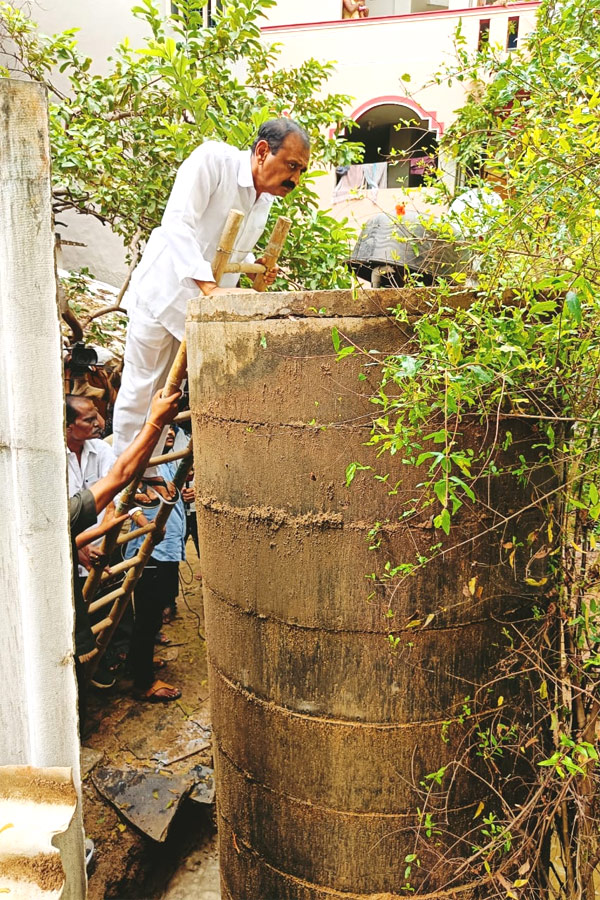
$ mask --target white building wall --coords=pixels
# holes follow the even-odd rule
[[[373,106],[392,103],[410,107],[421,116],[429,119],[431,128],[441,135],[454,119],[456,111],[463,103],[467,84],[454,80],[452,85],[431,83],[432,75],[454,59],[453,36],[460,22],[467,47],[476,50],[479,37],[479,24],[482,19],[490,19],[490,42],[505,48],[509,18],[518,15],[520,38],[533,29],[539,2],[524,2],[484,7],[468,6],[468,0],[459,0],[461,9],[417,12],[393,18],[370,18],[359,20],[333,20],[310,23],[300,22],[266,26],[263,30],[264,38],[283,45],[282,57],[286,65],[297,66],[309,54],[322,61],[336,59],[336,68],[327,85],[327,91],[350,94],[354,99],[348,113],[357,118]],[[417,193],[405,191],[399,184],[397,189],[380,190],[375,200],[358,197],[333,206],[334,214],[340,218],[346,216],[357,226],[377,212],[393,212],[397,203],[404,203],[420,212],[427,207]],[[335,178],[332,174],[318,180],[315,186],[323,207],[332,207]],[[280,0],[277,5],[292,15],[289,0]],[[451,181],[454,171],[442,160],[441,164]],[[410,74],[410,82],[403,81],[402,75]]]
[[[322,61],[336,60],[336,69],[325,89],[330,92],[342,92],[354,98],[347,112],[356,116],[380,102],[415,103],[414,109],[429,118],[439,134],[452,122],[456,109],[462,104],[465,86],[455,81],[452,86],[427,84],[432,74],[453,59],[453,35],[460,21],[468,47],[477,48],[480,19],[490,19],[490,42],[505,48],[509,17],[519,16],[519,38],[533,28],[539,2],[503,2],[491,7],[483,0],[365,0],[371,11],[369,19],[341,20],[342,0],[280,0],[266,15],[263,40],[282,44],[281,65],[294,67],[311,55]],[[30,5],[43,30],[52,31],[78,26],[81,50],[93,56],[97,70],[107,69],[107,56],[126,34],[134,45],[140,45],[145,34],[144,25],[129,12],[135,0],[76,0],[36,0]],[[62,230],[64,238],[86,242],[87,248],[64,247],[62,264],[68,269],[87,265],[99,279],[119,286],[127,273],[121,241],[87,216],[62,216],[70,227]],[[401,188],[380,192],[376,203],[352,201],[336,207],[336,215],[349,215],[359,223],[379,208],[391,211],[397,202],[407,199]],[[335,180],[333,175],[319,179],[315,187],[324,207],[331,207]],[[170,8],[170,0],[158,0],[164,13]],[[412,77],[409,85],[401,79],[406,72]]]
[[[144,37],[150,34],[146,24],[132,14],[131,10],[136,4],[135,0],[29,0],[28,4],[20,4],[29,9],[31,16],[38,24],[43,33],[52,34],[70,28],[80,29],[76,37],[80,51],[94,60],[93,70],[102,73],[108,70],[108,58],[120,42],[127,37],[134,46],[141,46]],[[167,0],[157,0],[162,9],[166,9]]]

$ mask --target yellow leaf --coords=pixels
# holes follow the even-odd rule
[[[472,819],[476,819],[483,811],[485,807],[485,805],[481,800],[478,805],[477,809]]]
[[[124,832],[126,829],[126,825],[122,823],[118,823],[117,826],[117,827],[120,832]]]
[[[435,613],[432,613],[428,614],[424,622],[422,627],[425,628],[431,623],[435,617]]]
[[[511,567],[514,571],[515,565],[515,555],[516,551],[514,550],[510,553],[509,558],[509,563]]]
[[[152,791],[152,795],[154,799],[159,799],[159,793],[156,789]]]
[[[497,702],[497,706],[500,707],[502,704],[503,706],[504,698],[501,694],[498,698]]]
[[[521,887],[527,884],[528,883],[528,879],[524,879],[520,878],[522,879],[517,879],[514,883],[514,887]]]
[[[552,520],[549,520],[548,523],[547,529],[548,539],[549,543],[552,543],[553,537],[553,525]]]
[[[475,588],[477,579],[477,576],[474,576],[474,577],[470,579],[468,584],[469,588],[469,593],[473,596],[475,592]]]
[[[590,546],[592,550],[595,550],[596,548],[597,543],[595,535],[593,533],[589,535]]]
[[[544,577],[538,580],[531,578],[526,578],[525,583],[532,586],[542,586],[548,581],[548,577]]]
[[[13,823],[8,823],[1,827],[0,828],[0,833],[1,833],[10,828],[12,828],[14,827]]]
[[[540,685],[539,689],[539,693],[540,697],[542,700],[547,699],[548,695],[547,682],[544,680]]]

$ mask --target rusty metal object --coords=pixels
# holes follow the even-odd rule
[[[376,408],[368,401],[378,384],[378,354],[414,352],[410,324],[397,324],[385,311],[401,301],[411,313],[423,312],[434,299],[430,291],[384,291],[272,294],[261,298],[232,295],[190,304],[187,329],[189,374],[212,713],[223,898],[297,900],[400,899],[405,856],[413,853],[423,799],[419,781],[456,757],[458,734],[442,735],[442,724],[488,677],[497,656],[502,617],[516,615],[526,601],[495,541],[475,536],[539,489],[539,485],[523,486],[523,497],[512,496],[501,481],[480,484],[490,508],[483,516],[464,506],[452,531],[452,543],[465,543],[399,586],[392,603],[398,647],[390,648],[389,598],[372,592],[364,576],[381,568],[386,560],[410,563],[436,541],[427,513],[409,526],[399,518],[404,500],[417,495],[423,475],[392,456],[378,460],[364,448]],[[477,883],[445,887],[451,870],[440,858],[445,846],[469,830],[483,792],[480,783],[459,769],[447,807],[431,796],[427,806],[443,832],[438,845],[419,849],[420,867],[411,875],[415,898],[479,898]],[[345,342],[370,350],[370,367],[358,353],[337,362],[331,335],[334,325]],[[358,473],[350,491],[345,485],[345,466],[354,459],[369,463],[374,471]],[[469,441],[486,445],[486,428],[475,419],[461,429]],[[523,453],[531,443],[527,425],[511,423],[515,446]],[[533,509],[526,522],[511,521],[511,533],[530,532],[540,516]],[[382,522],[380,550],[368,551],[368,533],[375,522]],[[372,477],[387,472],[399,489],[393,495]],[[453,845],[453,856],[470,855],[469,840]]]
[[[410,210],[400,218],[384,213],[377,214],[364,223],[348,262],[359,277],[372,282],[374,287],[388,285],[403,286],[408,275],[419,275],[424,284],[432,285],[437,278],[447,278],[453,272],[463,268],[457,243],[448,241],[433,226],[427,227],[426,218]]]

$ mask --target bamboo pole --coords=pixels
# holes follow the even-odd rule
[[[247,263],[242,262],[238,263],[228,263],[224,270],[224,274],[231,273],[260,274],[266,272],[266,267],[260,263]]]
[[[132,557],[132,558],[125,560],[117,565],[111,566],[108,572],[105,571],[102,576],[102,584],[110,580],[119,574],[126,571],[139,561],[137,556]]]
[[[142,574],[156,544],[162,540],[163,528],[172,510],[172,505],[162,503],[153,522],[154,528],[146,536],[142,545],[136,554],[139,558],[139,562],[128,571],[119,594],[114,603],[107,618],[100,623],[103,627],[94,626],[92,630],[97,636],[98,653],[93,657],[87,665],[86,672],[88,678],[92,676],[126,609],[136,584]],[[183,486],[193,462],[192,452],[182,460],[173,479],[173,484],[180,490]],[[191,452],[192,440],[189,444]]]
[[[173,462],[188,456],[191,452],[188,447],[183,450],[175,452],[168,452],[152,458],[149,462],[148,465],[156,466],[166,462]]]
[[[238,210],[232,209],[229,214],[216,252],[212,267],[214,280],[218,285],[228,263],[240,228],[244,217],[242,212]]]
[[[102,548],[105,555],[109,557],[117,546],[124,544],[141,535],[147,535],[133,562],[128,565],[120,564],[114,569],[118,572],[127,571],[122,587],[104,597],[92,602],[102,582],[108,580],[101,569],[92,570],[84,587],[84,596],[93,611],[107,605],[114,598],[113,605],[103,627],[94,626],[93,630],[97,637],[97,652],[87,666],[88,677],[93,674],[124,613],[135,586],[142,573],[155,545],[162,537],[162,529],[170,514],[171,506],[163,503],[152,523],[121,536],[121,525],[117,525],[106,534]],[[267,270],[276,264],[291,226],[290,218],[281,217],[277,220],[263,257],[265,264],[228,264],[244,215],[237,210],[230,210],[213,263],[213,275],[217,284],[225,272],[257,272],[254,284],[255,290],[262,291],[266,288],[264,277]],[[167,396],[178,390],[187,374],[187,349],[185,338],[180,346],[168,376],[163,392]],[[182,459],[173,482],[178,489],[182,488],[193,463],[191,439],[188,448],[178,453],[162,454],[150,460],[149,466],[178,459]],[[139,472],[123,494],[117,506],[117,514],[125,512],[133,505],[136,488],[143,473]]]
[[[116,543],[120,545],[127,543],[140,536],[145,535],[155,530],[155,525],[153,521],[147,525],[133,530],[119,536]]]
[[[262,257],[264,264],[265,270],[274,267],[278,260],[291,226],[291,219],[280,215],[274,227],[270,238],[268,244]],[[265,290],[267,286],[264,281],[264,273],[256,276],[253,286],[255,290],[261,292]]]

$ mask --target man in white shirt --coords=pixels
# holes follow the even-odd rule
[[[252,250],[263,232],[273,200],[278,196],[285,196],[296,187],[309,162],[310,148],[307,133],[289,118],[269,120],[262,125],[251,150],[241,151],[224,143],[208,142],[196,148],[180,167],[160,225],[152,232],[142,258],[132,277],[126,303],[130,318],[125,354],[123,378],[114,413],[114,450],[118,456],[139,431],[148,412],[152,396],[164,383],[184,333],[187,301],[198,296],[229,292],[237,285],[239,274],[225,274],[218,288],[213,276],[212,263],[228,214],[232,208],[240,210],[245,216],[231,258],[232,262],[253,261]],[[145,480],[166,499],[170,499],[170,490],[155,470],[147,469]],[[160,453],[166,437],[166,429],[155,450]],[[266,280],[272,283],[276,273],[272,269]]]
[[[99,414],[93,402],[88,398],[78,395],[69,394],[66,398],[67,427],[66,432],[69,498],[85,489],[106,476],[114,464],[116,459],[113,449],[104,441],[100,439],[101,429]],[[79,550],[80,567],[79,573],[81,577],[85,577],[91,561],[97,553],[97,549],[91,544]]]

